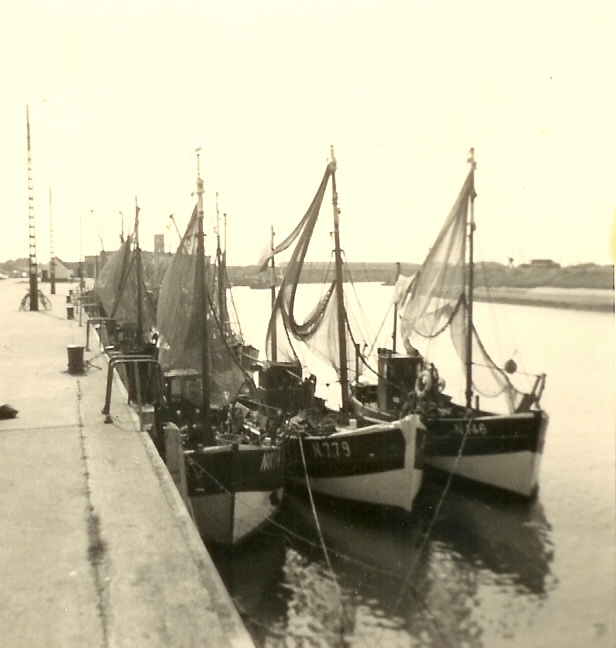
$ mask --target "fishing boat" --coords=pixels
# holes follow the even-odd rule
[[[273,297],[273,306],[266,337],[267,363],[259,380],[266,395],[266,402],[294,403],[286,443],[287,476],[292,481],[316,492],[347,500],[411,510],[422,481],[423,426],[417,413],[389,422],[378,422],[360,429],[350,415],[349,385],[351,334],[345,301],[343,265],[340,243],[338,198],[336,187],[336,162],[332,148],[331,157],[316,194],[307,212],[289,236],[265,256],[260,269],[265,270],[276,255],[295,245],[281,281],[280,289]],[[303,322],[298,321],[295,310],[297,293],[306,254],[314,232],[323,199],[331,180],[334,228],[333,278],[324,277],[323,295]],[[341,405],[338,410],[329,408],[322,398],[316,396],[316,376],[307,372],[296,350],[300,347],[314,358],[319,358],[335,369],[340,386]]]
[[[243,368],[250,372],[255,370],[258,362],[259,350],[253,346],[245,342],[238,316],[233,299],[231,289],[231,284],[227,270],[227,260],[226,231],[227,215],[223,213],[224,221],[224,249],[221,240],[220,215],[218,205],[218,192],[216,198],[216,247],[214,280],[210,294],[215,295],[215,302],[223,334],[235,352]],[[229,304],[228,295],[231,295],[231,304]]]
[[[175,255],[164,277],[158,300],[159,360],[165,374],[167,419],[181,429],[188,495],[197,527],[205,541],[225,545],[234,545],[263,525],[277,510],[282,500],[284,481],[284,455],[279,433],[283,420],[281,412],[256,401],[256,389],[250,373],[244,369],[221,318],[220,303],[214,298],[217,275],[205,255],[203,195],[204,191],[198,163],[197,203]]]
[[[104,331],[110,346],[125,353],[154,353],[153,337],[156,321],[156,308],[145,283],[141,250],[139,242],[139,218],[140,208],[135,200],[135,219],[133,233],[125,237],[121,233],[121,246],[107,261],[96,278],[93,290],[103,315]]]
[[[353,386],[352,402],[355,414],[363,424],[397,420],[409,411],[419,412],[426,427],[425,463],[432,468],[531,498],[538,490],[540,465],[549,415],[541,408],[540,400],[545,384],[545,374],[531,376],[527,392],[514,385],[512,377],[517,370],[517,363],[510,358],[501,369],[489,355],[479,337],[474,322],[473,295],[475,271],[474,246],[475,159],[472,148],[469,157],[470,168],[456,201],[422,266],[413,278],[399,277],[395,290],[394,349],[382,348],[378,349],[377,384],[358,383]],[[464,388],[464,403],[458,403],[444,392],[445,382],[428,353],[422,355],[417,348],[430,347],[435,340],[444,338],[445,331],[451,334],[450,355],[460,359],[461,384]],[[480,397],[487,401],[492,398],[500,400],[502,411],[486,407],[480,401]],[[398,322],[405,353],[399,353],[395,347]]]

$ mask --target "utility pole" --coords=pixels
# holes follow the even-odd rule
[[[50,233],[50,294],[56,294],[56,264],[54,252],[53,231],[52,208],[52,193],[51,184],[50,182],[49,191],[49,211]]]
[[[35,220],[34,211],[34,197],[32,173],[31,139],[30,132],[29,109],[26,105],[27,139],[28,169],[28,190],[29,212],[29,281],[30,303],[30,311],[39,311],[38,296],[38,270],[36,254]]]

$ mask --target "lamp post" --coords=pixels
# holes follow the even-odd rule
[[[34,209],[34,195],[32,174],[31,135],[30,131],[29,108],[26,104],[27,149],[28,163],[28,190],[29,220],[29,293],[30,311],[39,311],[38,296],[38,270],[36,254],[35,220]]]
[[[51,184],[50,182],[49,191],[49,211],[50,233],[50,294],[56,294],[56,262],[54,252],[53,231],[52,208],[52,193]]]

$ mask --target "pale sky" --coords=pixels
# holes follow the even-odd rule
[[[333,144],[337,159],[342,243],[349,261],[421,262],[455,199],[467,171],[466,156],[471,145],[476,150],[476,220],[480,259],[501,261],[551,258],[564,264],[586,262],[611,263],[609,242],[616,197],[616,36],[616,4],[613,0],[496,2],[403,0],[229,1],[120,2],[0,0],[0,213],[2,221],[0,260],[28,256],[28,205],[25,109],[30,106],[38,262],[47,264],[50,256],[49,187],[51,183],[55,254],[66,261],[79,260],[81,217],[83,254],[96,254],[101,247],[97,227],[108,250],[117,248],[122,212],[126,226],[133,220],[135,195],[141,205],[141,248],[152,249],[154,233],[165,233],[168,251],[176,248],[177,237],[168,217],[173,213],[182,232],[194,205],[196,161],[192,151],[199,146],[206,191],[206,217],[213,223],[216,191],[221,211],[228,214],[228,251],[230,264],[255,264],[274,224],[279,241],[291,231],[313,198]],[[311,258],[328,259],[330,241],[316,242]],[[322,215],[331,222],[331,197],[327,194]]]

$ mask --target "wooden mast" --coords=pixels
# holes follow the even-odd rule
[[[350,408],[346,337],[346,322],[344,300],[342,263],[339,230],[339,213],[335,174],[337,166],[332,145],[330,167],[332,179],[332,195],[334,226],[336,292],[339,347],[340,381],[341,389],[341,409],[342,419],[345,424],[348,420]]]
[[[474,290],[474,232],[475,228],[474,213],[474,202],[476,195],[474,187],[474,173],[476,168],[476,164],[474,156],[474,148],[470,148],[468,161],[471,166],[471,181],[469,193],[470,207],[469,205],[468,228],[469,249],[468,264],[467,307],[466,355],[466,387],[465,391],[466,401],[466,406],[469,410],[472,406],[472,397],[473,393],[472,382],[472,368],[473,356],[472,352],[473,334],[473,312]]]
[[[271,269],[271,284],[270,288],[271,294],[271,311],[273,314],[276,301],[276,273],[274,247],[274,238],[275,234],[273,224],[271,227],[271,238],[270,247],[272,252],[270,261]],[[275,320],[272,327],[271,340],[271,358],[272,362],[277,362],[277,331]]]
[[[196,270],[198,309],[200,324],[201,352],[201,375],[202,379],[201,400],[202,442],[207,445],[214,445],[215,440],[211,425],[210,410],[210,378],[208,329],[207,312],[208,308],[207,299],[205,252],[203,223],[204,219],[203,197],[204,189],[204,184],[200,174],[200,147],[195,151],[197,155],[197,221],[198,226],[197,233],[197,249]]]
[[[217,248],[216,252],[217,260],[217,294],[220,324],[223,331],[227,332],[228,320],[226,309],[226,292],[225,279],[226,273],[225,262],[221,246],[220,227],[220,218],[218,202],[218,192],[216,192],[216,226]]]
[[[397,348],[397,326],[398,308],[397,301],[394,305],[393,320],[392,343],[392,351],[395,355]],[[400,262],[396,262],[396,274],[395,282],[396,284],[400,276],[401,265]]]
[[[134,237],[135,249],[136,277],[137,287],[136,291],[137,297],[137,340],[140,347],[144,342],[143,319],[143,297],[142,290],[143,278],[141,253],[139,241],[139,214],[140,210],[137,197],[135,195],[135,228]]]

